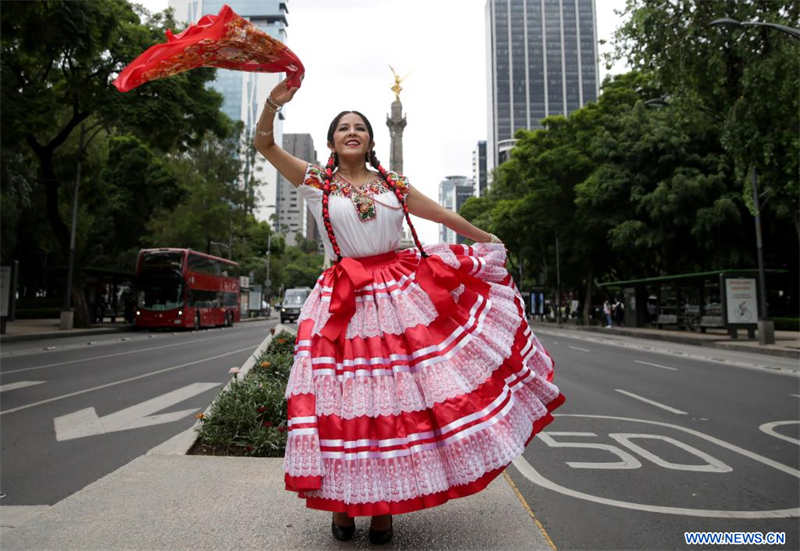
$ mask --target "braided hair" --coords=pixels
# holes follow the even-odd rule
[[[336,258],[336,263],[342,259],[341,251],[334,234],[329,214],[329,198],[334,171],[338,166],[338,155],[332,151],[323,173],[323,185],[322,212],[324,224]],[[411,231],[416,246],[423,258],[428,256],[423,248],[411,220],[407,204],[402,192],[397,186],[391,174],[382,167],[373,149],[365,156],[365,161],[376,169],[388,187],[392,190],[403,209],[405,217]],[[329,127],[327,137],[329,146],[333,144],[333,135],[340,120],[346,114],[354,114],[360,117],[364,122],[371,140],[373,140],[373,129],[367,118],[358,111],[342,111],[334,118]]]

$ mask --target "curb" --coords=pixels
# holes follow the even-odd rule
[[[62,338],[100,335],[133,330],[135,326],[133,325],[120,326],[122,327],[89,329],[62,331],[52,331],[19,335],[4,335],[0,336],[0,343],[8,343]]]
[[[655,334],[643,334],[628,330],[615,328],[608,329],[595,326],[585,326],[558,324],[551,325],[538,323],[534,324],[530,323],[532,328],[540,327],[544,329],[551,327],[555,329],[570,330],[625,336],[647,340],[651,340],[719,349],[732,351],[743,352],[796,359],[800,359],[800,350],[751,348],[751,347],[739,345],[732,341],[731,344],[723,344],[713,341],[700,341],[691,338],[668,334],[663,335]]]
[[[193,447],[199,437],[198,430],[202,423],[201,419],[197,419],[192,427],[172,437],[166,441],[148,450],[144,455],[187,455],[189,450]],[[219,392],[203,412],[203,415],[208,415],[220,395],[228,389],[238,376],[244,378],[254,365],[256,360],[269,345],[275,335],[283,331],[294,333],[292,329],[282,324],[274,326],[274,333],[270,331],[265,338],[242,365],[238,374],[232,377],[229,381]]]
[[[133,331],[137,330],[135,325],[129,323],[128,325],[113,327],[102,327],[73,330],[67,330],[51,331],[18,335],[0,335],[0,344],[18,342],[76,337],[108,334],[126,331]],[[269,320],[271,317],[255,317],[242,319],[237,323],[245,323]]]

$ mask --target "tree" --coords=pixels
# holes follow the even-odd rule
[[[3,104],[2,143],[4,150],[23,151],[23,142],[33,154],[37,167],[37,193],[44,193],[47,217],[54,236],[65,256],[69,246],[69,232],[59,207],[65,175],[58,171],[58,162],[65,145],[80,124],[86,124],[90,136],[102,129],[110,133],[121,126],[163,151],[184,147],[196,142],[207,128],[225,136],[229,123],[220,111],[221,97],[204,86],[214,75],[213,70],[197,70],[145,85],[127,94],[118,93],[109,83],[121,68],[147,47],[160,40],[165,25],[174,25],[171,19],[157,16],[142,25],[134,8],[124,0],[94,0],[90,2],[72,2],[64,0],[49,0],[41,2],[4,2],[2,24],[2,100]]]
[[[742,191],[745,203],[753,209],[748,173],[755,167],[761,176],[761,189],[769,198],[767,207],[772,216],[795,223],[795,232],[800,240],[800,198],[798,155],[800,148],[800,93],[800,42],[770,28],[711,27],[710,21],[724,16],[741,21],[757,20],[797,27],[800,20],[800,3],[787,1],[732,2],[725,0],[700,0],[673,2],[658,0],[629,0],[625,12],[629,21],[617,32],[617,56],[627,58],[632,67],[652,72],[660,87],[675,100],[673,107],[713,121],[720,128],[720,142]]]
[[[145,242],[151,246],[168,246],[192,248],[210,253],[213,241],[231,244],[240,237],[246,226],[245,206],[247,199],[246,194],[239,185],[242,163],[235,155],[238,144],[238,133],[222,141],[210,132],[205,135],[204,140],[182,155],[172,156],[172,171],[176,178],[182,199],[175,205],[162,204],[148,221]],[[230,256],[234,250],[230,249],[224,252]]]
[[[662,94],[650,75],[634,72],[606,81],[599,100],[566,116],[545,118],[543,130],[517,132],[517,142],[509,160],[498,167],[489,197],[465,203],[462,213],[497,234],[525,265],[542,274],[539,283],[554,289],[555,238],[559,241],[562,288],[579,289],[587,322],[596,280],[627,279],[701,269],[738,267],[752,258],[740,245],[752,231],[740,223],[747,210],[732,177],[732,167],[725,165],[718,130],[707,117],[685,109],[650,109],[645,100]]]

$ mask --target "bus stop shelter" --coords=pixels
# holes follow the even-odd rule
[[[712,271],[670,275],[600,283],[599,287],[622,298],[625,309],[625,325],[635,327],[654,326],[660,328],[668,327],[705,332],[710,328],[725,328],[732,338],[737,338],[739,328],[747,330],[749,338],[755,338],[757,323],[760,317],[757,278],[758,271],[754,269],[728,269]],[[787,270],[766,270],[767,274],[786,274]]]

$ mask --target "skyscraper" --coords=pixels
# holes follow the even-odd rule
[[[439,191],[439,204],[448,209],[457,212],[468,198],[474,196],[474,182],[466,177],[458,175],[448,176],[440,182]],[[440,224],[440,242],[453,244],[465,241],[453,231],[443,224]]]
[[[244,122],[244,138],[251,140],[262,108],[267,95],[283,76],[279,74],[236,71],[217,69],[217,76],[212,86],[224,96],[222,109],[232,120]],[[281,42],[286,42],[287,12],[287,0],[169,0],[169,7],[174,9],[176,21],[188,24],[194,23],[204,15],[217,13],[227,3],[235,12]],[[263,199],[255,214],[259,220],[269,220],[276,213],[277,195],[277,170],[260,155],[255,155],[254,166],[247,166],[246,171],[255,175],[260,185],[260,194]],[[275,120],[274,140],[281,144],[282,131],[281,114]]]
[[[488,182],[487,161],[487,143],[484,139],[477,142],[476,148],[473,152],[473,180],[475,184],[475,196],[482,197],[486,195]]]
[[[285,236],[287,245],[297,245],[296,237],[298,233],[304,237],[308,238],[308,224],[311,218],[308,214],[304,199],[298,192],[297,188],[279,173],[276,197],[277,219],[275,230]],[[283,137],[282,145],[284,150],[293,155],[310,163],[318,164],[317,157],[312,138],[310,134],[301,134],[285,133]]]
[[[505,161],[514,143],[515,130],[541,128],[541,119],[554,114],[567,114],[596,99],[599,93],[597,44],[594,0],[487,0],[486,9],[488,72],[488,171]]]

